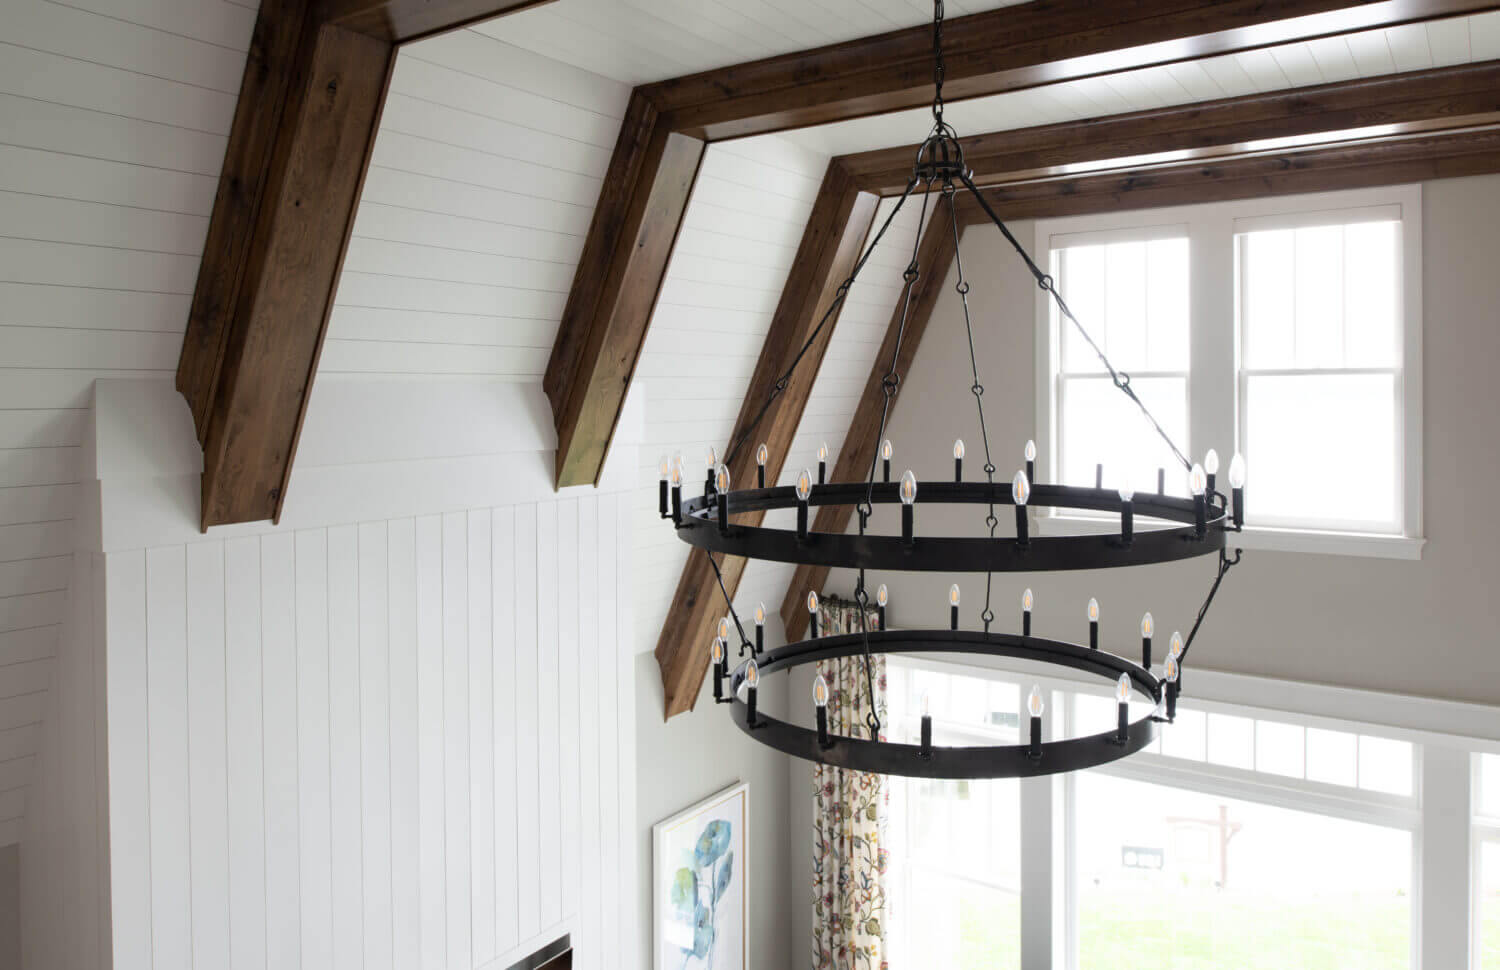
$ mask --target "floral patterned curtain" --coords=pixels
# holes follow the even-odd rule
[[[883,776],[818,765],[815,769],[813,933],[813,967],[841,970],[883,970],[888,967],[885,949],[887,851],[884,846],[888,796]],[[817,668],[829,685],[828,719],[831,734],[867,738],[869,704],[863,656],[822,661]],[[823,635],[859,632],[859,607],[852,602],[829,598],[820,603],[819,620]],[[871,657],[877,714],[884,728],[886,717],[886,658],[876,655]],[[876,612],[872,607],[866,615],[870,630],[875,628]]]

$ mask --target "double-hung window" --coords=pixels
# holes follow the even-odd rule
[[[1421,399],[1420,187],[1410,186],[1038,221],[1036,245],[1084,328],[1184,452],[1202,462],[1211,447],[1219,455],[1221,491],[1230,454],[1240,451],[1248,463],[1245,546],[1413,557],[1420,551]],[[1038,409],[1041,475],[1069,484],[1092,485],[1103,467],[1103,485],[1155,492],[1160,468],[1168,494],[1185,494],[1186,473],[1134,406],[1112,384],[1088,341],[1041,296],[1039,300]]]

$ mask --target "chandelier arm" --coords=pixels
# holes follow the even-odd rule
[[[1117,370],[1068,306],[1056,288],[1054,279],[1040,268],[987,201],[969,173],[964,171],[960,177],[986,214],[1020,257],[1043,291],[1048,293],[1061,315],[1071,322],[1080,335],[1095,353],[1116,387],[1138,406],[1142,414],[1185,469],[1191,469],[1193,463],[1183,453],[1132,388],[1129,374]]]
[[[730,465],[753,433],[775,400],[784,392],[795,370],[829,321],[841,306],[857,278],[899,211],[904,205],[920,180],[915,171],[894,207],[871,240],[849,275],[840,285],[833,300],[786,370],[776,382],[754,418],[728,450],[724,461],[724,465]]]
[[[1242,560],[1243,549],[1236,548],[1232,559],[1225,549],[1220,548],[1216,577],[1196,616],[1195,620],[1185,641],[1183,651],[1179,658],[1179,665],[1183,664],[1199,630],[1228,571]]]
[[[733,620],[741,639],[740,650],[740,656],[744,656],[747,649],[753,650],[753,645],[747,636],[723,581],[722,574],[710,551],[707,556],[715,574],[718,585],[725,600],[729,615]]]

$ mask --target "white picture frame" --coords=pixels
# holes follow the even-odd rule
[[[652,922],[653,970],[747,970],[749,913],[746,864],[748,835],[748,783],[739,782],[653,825]]]

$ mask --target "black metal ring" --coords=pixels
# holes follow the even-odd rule
[[[1227,509],[1215,503],[1208,506],[1204,534],[1196,534],[1194,501],[1165,495],[1136,493],[1132,501],[1136,527],[1132,542],[1125,544],[1117,532],[1105,531],[1091,535],[1029,536],[1027,542],[987,536],[920,536],[906,542],[900,536],[811,532],[803,539],[794,530],[734,524],[719,532],[716,501],[701,496],[684,500],[682,520],[676,531],[681,540],[706,551],[763,560],[839,568],[889,569],[895,571],[985,572],[1047,571],[1123,567],[1174,561],[1218,553],[1226,545],[1226,533],[1233,530]],[[920,485],[921,504],[1013,505],[1010,482],[930,482]],[[1032,507],[1118,513],[1123,505],[1116,490],[1036,484],[1029,499]],[[899,483],[831,483],[813,486],[809,505],[857,505],[868,497],[873,504],[899,504]],[[783,487],[734,491],[726,493],[727,515],[797,507],[795,488]],[[1164,528],[1141,528],[1145,517],[1179,524]],[[1101,531],[1112,528],[1108,520],[1100,522]]]
[[[1148,746],[1157,736],[1157,724],[1152,711],[1129,724],[1123,744],[1115,731],[1041,743],[1039,758],[1032,758],[1029,744],[952,747],[935,747],[923,758],[920,746],[832,735],[828,747],[821,746],[816,732],[758,712],[753,728],[747,722],[748,709],[739,696],[749,662],[740,664],[730,677],[731,716],[738,727],[763,744],[807,760],[853,770],[914,777],[957,779],[1040,776],[1098,766],[1123,758]],[[972,631],[877,631],[867,634],[872,654],[953,653],[1008,657],[1057,665],[1100,675],[1112,681],[1127,673],[1135,689],[1155,702],[1161,700],[1161,682],[1138,664],[1106,652],[1043,638]],[[756,661],[761,676],[826,659],[863,655],[865,635],[849,634],[797,642],[762,654]]]

